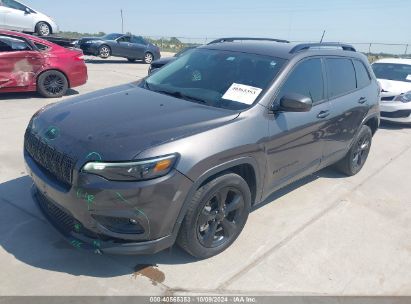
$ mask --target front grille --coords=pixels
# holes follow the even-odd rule
[[[53,223],[62,233],[67,235],[74,230],[76,222],[73,217],[55,204],[47,198],[44,195],[37,191],[36,194],[37,199],[42,210]]]
[[[398,110],[400,111],[388,112],[381,112],[381,117],[392,118],[408,118],[411,114],[411,110]]]
[[[27,152],[34,160],[38,164],[45,169],[61,182],[69,186],[72,184],[72,178],[75,160],[67,155],[58,151],[49,145],[49,144],[32,133],[27,130],[25,136],[25,141],[24,145]]]

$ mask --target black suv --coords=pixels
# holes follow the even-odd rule
[[[81,96],[42,109],[33,116],[26,131],[24,154],[28,170],[34,181],[33,193],[38,204],[51,223],[66,236],[73,246],[98,252],[131,254],[154,253],[173,245],[175,241],[190,254],[200,258],[210,257],[223,251],[233,243],[243,229],[252,206],[258,205],[274,191],[322,168],[335,164],[338,169],[350,176],[359,172],[367,159],[373,135],[379,127],[379,87],[366,58],[349,45],[329,43],[315,44],[292,44],[288,42],[258,39],[231,38],[188,51],[171,63],[142,81]]]

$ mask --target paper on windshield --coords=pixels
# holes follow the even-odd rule
[[[411,74],[409,74],[406,78],[406,80],[411,81]]]
[[[249,105],[253,104],[258,97],[262,91],[262,89],[246,85],[241,84],[233,83],[229,89],[227,91],[222,98],[228,100],[230,100],[238,102]]]

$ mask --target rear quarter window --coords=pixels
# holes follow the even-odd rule
[[[326,58],[329,87],[329,94],[331,98],[343,95],[355,90],[357,87],[357,83],[355,70],[351,59],[345,58]]]
[[[364,65],[363,63],[358,60],[353,60],[354,65],[356,73],[357,83],[357,88],[363,88],[369,85],[371,81],[371,78],[368,71]]]
[[[34,43],[37,48],[41,51],[45,51],[49,49],[49,47],[43,44],[39,43]]]

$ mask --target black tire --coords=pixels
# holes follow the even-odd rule
[[[189,207],[182,224],[177,240],[179,246],[193,256],[199,258],[208,258],[216,255],[227,249],[237,238],[241,232],[248,218],[251,206],[251,194],[248,185],[244,179],[238,175],[233,173],[227,173],[216,178],[200,187],[192,198]]]
[[[52,30],[50,26],[50,25],[45,22],[40,22],[36,24],[35,31],[38,36],[48,36],[52,34]]]
[[[137,60],[135,59],[131,58],[127,58],[128,61],[132,63],[133,63]]]
[[[110,57],[111,55],[111,48],[107,45],[101,45],[99,48],[98,53],[99,57],[103,59],[106,59]]]
[[[149,64],[151,64],[153,62],[154,58],[153,54],[149,52],[145,53],[144,59],[144,63]]]
[[[348,176],[353,176],[360,172],[364,165],[368,157],[372,142],[372,131],[368,126],[364,125],[361,129],[356,138],[351,148],[348,152],[346,156],[335,165],[338,170]]]
[[[54,70],[50,70],[43,73],[38,77],[37,84],[37,89],[39,93],[43,96],[47,98],[56,98],[61,97],[65,95],[69,87],[67,78],[64,74],[58,71]]]

